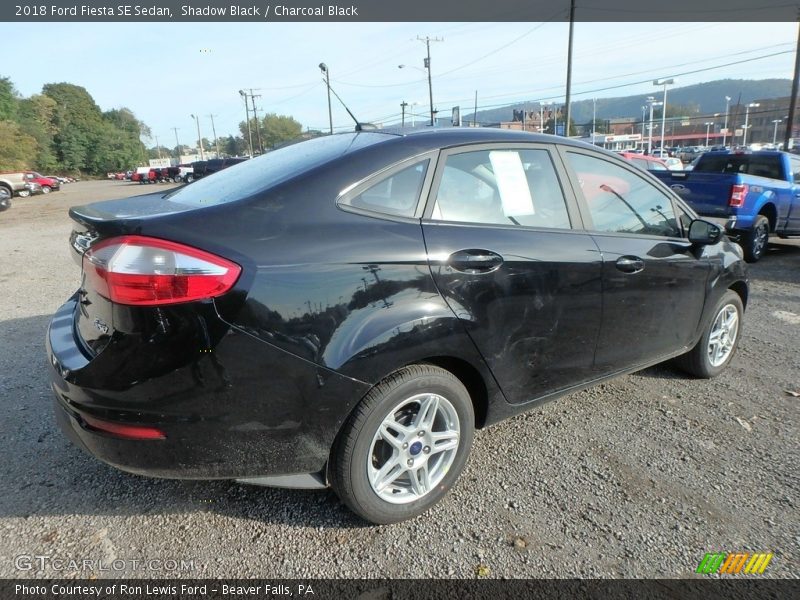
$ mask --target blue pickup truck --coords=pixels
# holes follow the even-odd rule
[[[800,235],[800,156],[774,151],[746,152],[723,152],[707,152],[700,156],[691,171],[655,171],[651,172],[685,200],[701,216],[724,225],[729,234],[737,240],[744,250],[745,259],[749,262],[757,262],[766,250],[768,238],[771,233],[783,238]]]

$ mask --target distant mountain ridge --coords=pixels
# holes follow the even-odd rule
[[[681,87],[668,87],[667,105],[682,105],[691,107],[692,111],[689,115],[712,115],[716,113],[724,113],[726,105],[725,96],[731,96],[731,106],[738,101],[741,93],[741,103],[748,103],[760,99],[785,97],[791,95],[791,79],[768,79],[758,80],[722,79],[713,81]],[[652,95],[659,101],[663,95],[662,88],[653,87],[653,91],[649,93],[609,98],[598,98],[596,103],[597,119],[609,119],[621,117],[641,117],[643,105],[647,96]],[[539,103],[534,101],[513,103],[503,107],[477,111],[477,120],[481,123],[492,123],[512,120],[514,110],[524,109],[538,111]],[[572,101],[572,120],[577,124],[587,123],[592,120],[593,103],[591,98]],[[472,120],[472,112],[463,116],[465,122]]]

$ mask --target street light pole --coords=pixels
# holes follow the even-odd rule
[[[706,139],[705,146],[708,147],[709,143],[709,139],[710,127],[714,125],[714,123],[712,122],[708,122],[704,123],[706,127]]]
[[[652,140],[653,118],[653,109],[656,104],[654,96],[647,97],[647,102],[650,108],[649,114],[648,137],[648,154],[652,154]]]
[[[401,123],[401,127],[404,127],[405,123],[405,111],[408,104],[408,103],[404,101],[400,103],[402,114]]]
[[[202,140],[199,123],[199,117],[193,114],[189,115],[196,121],[197,132],[198,138],[198,143],[200,152],[200,156],[201,160],[205,160],[204,150]]]
[[[777,144],[777,132],[778,124],[782,122],[784,120],[782,119],[776,119],[771,122],[774,124],[773,142],[772,140],[773,147]]]
[[[544,103],[540,101],[540,133],[544,133],[544,123],[543,119],[544,107]]]
[[[238,90],[240,95],[244,100],[246,113],[246,119],[248,135],[248,143],[249,157],[252,158],[253,156],[252,133],[251,128],[251,124],[249,114],[249,108],[246,91],[242,90]]]
[[[642,114],[641,137],[641,143],[642,149],[644,149],[645,131],[645,127],[646,115],[647,105],[642,105],[641,110],[642,108]]]
[[[723,147],[725,147],[726,143],[728,128],[728,124],[729,110],[731,98],[730,96],[725,96],[726,104],[725,120],[724,124],[723,135]]]
[[[594,146],[595,142],[595,138],[596,120],[596,98],[593,98],[593,109],[592,130],[592,143]]]
[[[331,93],[329,71],[328,66],[324,63],[320,63],[319,66],[320,69],[326,78],[327,95],[329,118],[329,130],[330,134],[333,134],[332,114],[331,101]]]
[[[657,79],[653,81],[653,84],[657,86],[663,86],[662,122],[661,141],[660,146],[663,152],[665,141],[666,113],[667,103],[667,85],[674,84],[675,80],[672,78],[661,80]]]
[[[750,103],[746,105],[746,114],[744,126],[742,146],[746,147],[747,134],[749,118],[749,108],[756,108],[761,105],[758,103]]]

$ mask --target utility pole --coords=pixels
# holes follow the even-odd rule
[[[477,127],[477,120],[476,122],[477,114],[477,106],[478,96],[478,92],[476,89],[475,94],[474,106],[473,119],[473,127]]]
[[[181,161],[181,147],[180,143],[178,139],[178,133],[177,135],[178,128],[174,127],[172,129],[175,135],[176,143],[177,161],[180,165]]]
[[[427,51],[427,56],[424,61],[424,65],[427,70],[429,89],[430,113],[430,126],[432,127],[435,125],[433,97],[432,92],[431,60],[430,51],[430,42],[440,42],[444,41],[443,38],[431,38],[427,36],[423,38],[417,35],[417,39],[425,43]]]
[[[162,157],[158,137],[156,134],[155,138],[158,156],[159,159],[163,158]]]
[[[255,122],[258,142],[260,154],[263,154],[264,150],[261,135],[261,130],[258,118],[256,109],[255,98],[260,98],[262,95],[254,95],[253,92],[254,91],[251,87],[250,92],[250,97],[252,102],[253,114]]]
[[[199,147],[201,160],[205,160],[204,148],[203,147],[202,140],[199,123],[199,117],[193,114],[189,115],[196,121],[197,132],[198,138],[198,145]]]
[[[798,34],[795,61],[795,65],[790,104],[788,117],[784,140],[783,150],[788,152],[790,142],[792,138],[792,133],[797,103],[798,87],[800,80],[800,23],[798,23]]]
[[[567,70],[566,93],[566,104],[565,127],[564,137],[569,137],[569,125],[571,117],[571,87],[572,65],[573,39],[574,18],[575,8],[575,0],[571,0],[570,3],[569,26],[568,45],[568,59]]]
[[[401,127],[405,127],[405,111],[408,104],[408,103],[404,101],[400,103],[402,113],[401,122]]]
[[[249,157],[252,158],[253,156],[253,149],[252,136],[251,123],[249,115],[249,107],[248,103],[247,94],[244,90],[239,90],[239,94],[244,100],[246,112],[246,120],[248,135],[248,141]]]
[[[215,129],[214,118],[215,115],[211,114],[209,114],[209,115],[211,122],[212,127],[212,131],[214,138],[215,146],[216,150],[217,158],[220,158],[220,149]]]

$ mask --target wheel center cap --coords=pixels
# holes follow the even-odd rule
[[[422,448],[422,443],[419,441],[415,441],[409,448],[409,452],[412,456],[416,456],[417,455],[421,452]]]

